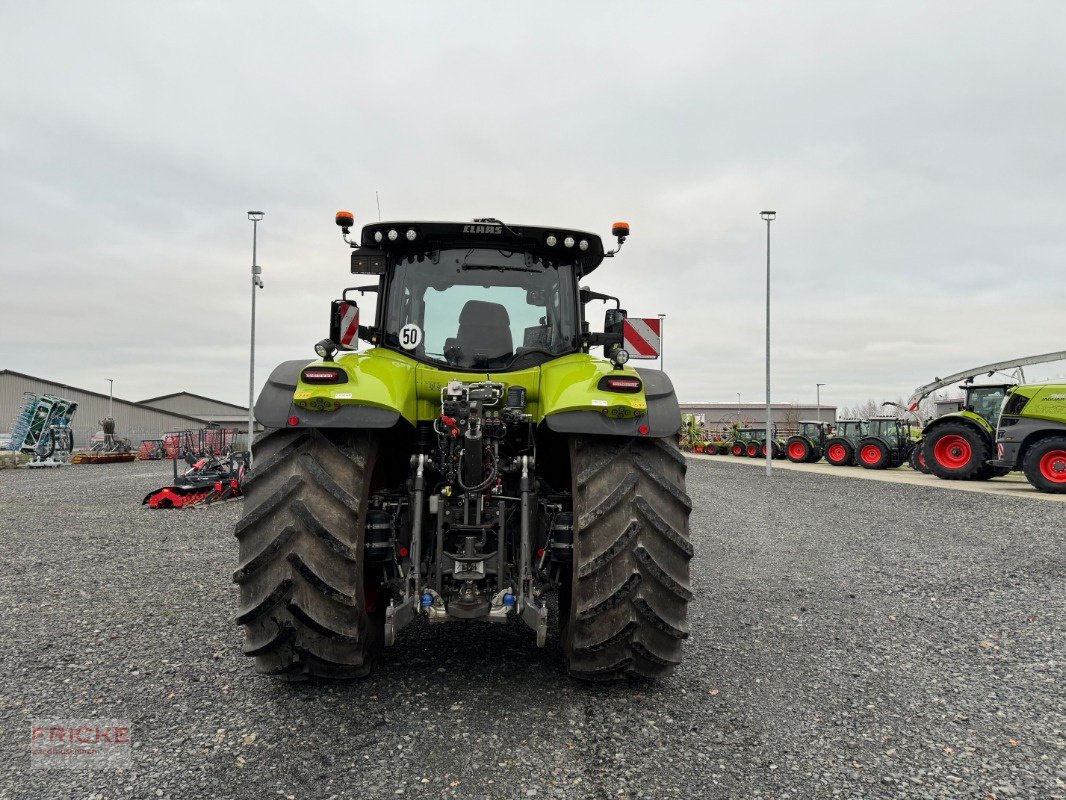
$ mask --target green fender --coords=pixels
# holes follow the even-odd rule
[[[414,360],[382,348],[374,348],[361,353],[346,353],[332,362],[295,360],[283,362],[272,372],[255,405],[255,418],[267,428],[292,427],[390,428],[402,418],[413,424],[416,420],[415,370],[418,365]],[[346,377],[346,383],[325,385],[306,384],[299,378],[306,367],[326,367],[343,369]]]
[[[922,431],[921,438],[929,437],[930,431],[934,431],[945,423],[965,421],[975,426],[990,438],[994,440],[995,429],[989,422],[975,412],[964,410],[950,413],[929,422]]]
[[[403,420],[411,424],[435,419],[439,413],[441,389],[451,382],[497,381],[509,387],[521,386],[526,389],[526,409],[536,423],[544,423],[555,432],[658,437],[675,436],[681,424],[680,410],[670,379],[661,371],[626,367],[618,369],[608,362],[583,353],[567,355],[532,368],[502,373],[456,371],[430,366],[385,348],[372,348],[360,353],[344,353],[331,362],[294,360],[281,363],[270,375],[255,405],[255,417],[268,428],[295,427],[388,428]],[[302,371],[309,367],[340,368],[346,380],[339,384],[308,384],[301,380]],[[610,391],[599,387],[605,377],[639,378],[642,387],[636,392]]]

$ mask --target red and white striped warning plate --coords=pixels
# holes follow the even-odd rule
[[[653,359],[658,357],[661,345],[660,318],[626,318],[623,323],[624,349],[629,352],[630,358],[639,359]]]
[[[359,310],[357,305],[344,303],[341,308],[340,321],[340,340],[337,344],[345,348],[357,348],[357,343],[359,320]]]

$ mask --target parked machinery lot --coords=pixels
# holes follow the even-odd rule
[[[6,648],[0,690],[11,735],[0,757],[0,784],[13,797],[247,797],[442,797],[632,798],[737,797],[1054,798],[1066,675],[1060,651],[1066,604],[1061,588],[1064,546],[1060,504],[781,470],[769,481],[760,470],[698,456],[690,461],[693,598],[685,660],[672,677],[653,683],[590,685],[565,679],[556,636],[539,650],[521,624],[452,628],[419,623],[387,654],[388,667],[361,683],[313,688],[250,678],[230,609],[234,524],[242,501],[172,515],[149,511],[136,501],[171,475],[166,461],[105,465],[93,470],[0,471],[0,540],[6,567],[0,585]],[[125,718],[133,724],[133,769],[124,772],[32,770],[18,737],[35,718]],[[72,513],[42,524],[40,497]]]

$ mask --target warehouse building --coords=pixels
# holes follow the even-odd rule
[[[183,391],[140,401],[140,405],[150,406],[163,411],[187,415],[227,428],[246,429],[248,424],[248,408]]]
[[[744,403],[680,403],[682,416],[692,417],[710,433],[724,432],[738,423],[742,426],[753,427],[765,426],[766,414],[766,404]],[[837,406],[827,405],[818,406],[811,404],[772,403],[771,412],[773,424],[777,427],[778,435],[790,435],[796,432],[800,421],[817,420],[831,422],[836,420]]]
[[[211,425],[247,430],[248,412],[246,408],[183,392],[144,402],[134,402],[115,397],[111,406],[108,395],[6,369],[0,371],[0,434],[10,433],[12,425],[23,406],[25,393],[53,395],[79,403],[73,422],[76,448],[88,447],[90,438],[100,429],[100,421],[111,414],[116,421],[116,435],[130,440],[136,447],[141,440],[159,438],[166,432],[198,429]]]

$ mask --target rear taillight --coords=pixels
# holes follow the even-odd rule
[[[619,376],[605,376],[599,382],[598,389],[602,391],[608,391],[620,393],[636,393],[641,391],[642,387],[642,383],[638,378]]]
[[[304,369],[301,375],[302,382],[310,384],[340,384],[348,382],[346,374],[342,369],[332,368],[313,367]]]

